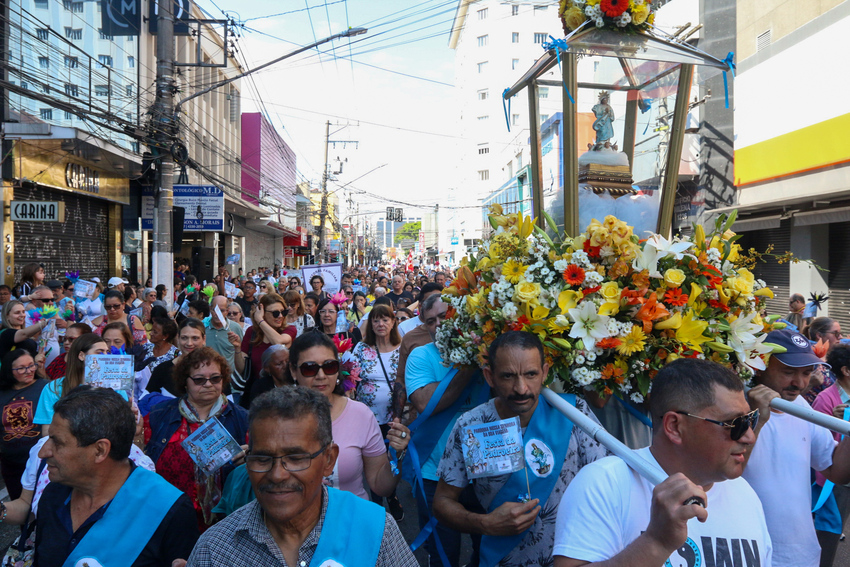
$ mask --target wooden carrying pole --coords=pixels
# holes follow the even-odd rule
[[[693,77],[693,65],[681,64],[673,123],[670,134],[662,194],[657,226],[657,233],[666,238],[671,237],[672,224],[678,180],[678,174],[683,146],[684,134],[686,127],[691,85]]]

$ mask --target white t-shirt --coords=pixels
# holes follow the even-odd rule
[[[408,332],[412,331],[414,329],[423,324],[418,316],[415,316],[399,324],[398,327],[399,332],[402,337]]]
[[[584,467],[567,487],[558,509],[553,554],[591,562],[608,560],[621,552],[643,532],[649,524],[653,485],[635,472],[620,457],[607,457]],[[665,565],[671,567],[722,566],[771,567],[772,546],[761,503],[753,490],[743,478],[713,484],[707,495],[708,520],[703,524],[693,517],[688,523],[688,538],[684,546],[671,555]],[[640,456],[661,470],[648,447],[636,451]]]
[[[786,414],[772,412],[769,419],[761,430],[743,475],[757,493],[763,504],[771,536],[774,543],[774,567],[818,567],[820,560],[820,547],[817,540],[811,513],[812,504],[810,467],[820,471],[832,465],[832,457],[836,444],[829,430]],[[805,407],[811,407],[800,395],[793,403]]]

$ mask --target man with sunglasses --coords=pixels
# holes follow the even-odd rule
[[[756,439],[753,429],[759,421],[759,410],[751,410],[745,398],[741,379],[726,367],[701,359],[679,359],[664,367],[653,380],[650,402],[653,421],[652,446],[637,451],[638,455],[668,477],[656,487],[634,471],[619,457],[604,458],[583,468],[566,489],[558,510],[554,545],[555,567],[576,567],[586,565],[645,567],[715,565],[750,567],[771,565],[772,546],[761,504],[755,492],[742,477],[746,456]]]
[[[754,381],[757,385],[748,394],[751,407],[760,409],[762,422],[757,430],[758,442],[750,455],[744,475],[758,494],[763,504],[774,548],[773,567],[817,567],[821,562],[821,548],[812,518],[812,499],[810,468],[820,472],[826,479],[838,484],[850,483],[850,441],[845,440],[837,444],[830,431],[792,416],[771,410],[769,404],[771,399],[779,397],[800,406],[810,407],[801,395],[808,387],[811,375],[817,365],[825,363],[813,353],[810,341],[798,332],[787,330],[769,332],[765,342],[776,344],[786,349],[785,353],[771,355],[765,370],[757,371]]]
[[[202,567],[244,565],[304,566],[309,565],[364,565],[379,567],[417,567],[418,563],[409,548],[393,518],[380,506],[349,493],[324,486],[323,479],[333,473],[339,450],[332,437],[331,408],[325,396],[311,389],[285,386],[266,393],[253,400],[249,414],[249,448],[245,465],[256,500],[244,506],[205,532],[196,545],[188,561],[188,567]]]

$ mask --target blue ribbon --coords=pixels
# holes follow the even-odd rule
[[[547,51],[555,49],[559,71],[561,68],[561,62],[560,55],[561,51],[567,51],[569,47],[565,39],[561,38],[557,39],[550,35],[549,37],[551,41],[543,43],[543,49]],[[571,103],[575,105],[575,102],[562,76],[562,83],[565,91]]]
[[[834,484],[831,480],[826,480],[816,502],[813,506],[812,513],[818,512],[827,502],[833,494]],[[850,421],[850,407],[844,409],[843,421]],[[830,516],[830,506],[823,510],[825,518],[821,520],[829,523],[828,517]],[[833,533],[841,533],[840,529],[841,527],[840,516],[837,527],[838,527],[839,531],[835,532],[829,529],[825,530]],[[837,504],[834,503],[834,496],[832,504],[837,508]],[[842,434],[842,441],[844,437]]]
[[[734,52],[730,51],[724,60],[724,62],[727,66],[728,70],[732,72],[733,78],[735,78],[736,65],[734,61]],[[729,96],[728,87],[727,70],[724,70],[723,73],[724,86],[725,98],[725,108],[728,109],[729,107]]]
[[[506,103],[506,96],[510,89],[506,88],[502,94],[503,109],[505,115],[508,132],[510,132],[510,122],[509,118],[510,110],[510,98],[507,98],[507,106]]]
[[[629,413],[640,421],[645,425],[651,429],[652,429],[652,422],[645,414],[641,412],[627,401],[615,395],[615,399],[620,402],[623,406]]]
[[[396,450],[391,446],[389,446],[389,441],[385,439],[385,443],[388,447],[389,458],[391,469],[393,476],[397,476],[401,473],[398,467],[398,459]]]

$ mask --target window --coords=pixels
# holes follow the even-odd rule
[[[133,42],[134,40],[134,36],[130,35],[131,36],[125,36],[125,40],[128,42]],[[99,8],[101,5],[99,2],[98,4]]]
[[[48,40],[49,36],[49,30],[46,28],[37,28],[36,30],[38,39],[44,41]]]
[[[534,13],[536,16],[538,12],[543,12],[547,11],[548,6],[546,5],[536,5],[538,6],[534,6]]]
[[[111,41],[114,39],[113,36],[105,34],[102,29],[103,28],[99,29],[99,36],[101,40],[107,40]]]
[[[485,62],[481,62],[477,64],[478,72],[479,74],[483,73],[486,70],[487,64],[486,60]]]
[[[478,91],[478,100],[487,100],[489,96],[489,94],[488,90],[480,90],[482,91]]]
[[[72,40],[82,40],[82,28],[75,28],[65,27],[65,37]]]
[[[537,44],[541,44],[545,43],[547,37],[547,33],[534,33],[534,43]]]
[[[127,85],[126,88],[126,96],[129,97],[135,96],[134,95],[134,89],[133,85]]]
[[[141,153],[140,148],[140,142],[136,141],[137,142],[131,142],[131,148],[134,153]],[[133,36],[129,36],[127,37],[131,37]]]
[[[477,37],[478,47],[483,47],[487,46],[488,42],[488,35],[485,35]]]
[[[479,180],[484,181],[490,180],[489,179],[489,170],[478,170]]]
[[[44,69],[48,69],[49,67],[49,58],[47,57],[39,57],[38,60],[40,68]]]
[[[28,90],[29,88],[29,86],[27,82],[25,81],[21,81],[21,85],[22,89]]]
[[[477,11],[478,16],[478,20],[483,20],[487,18],[488,16],[488,10],[489,9],[485,8]]]
[[[84,11],[84,2],[80,1],[76,1],[71,3],[71,11],[75,13],[83,13]]]
[[[485,146],[479,146],[478,149],[478,154],[481,155],[489,154],[489,147]]]
[[[127,112],[126,111],[125,116],[128,121],[130,121],[133,119],[133,115],[131,112]]]
[[[538,95],[540,99],[547,99],[549,94],[549,88],[547,87],[539,87],[538,90]]]
[[[541,114],[540,117],[541,124],[546,122],[548,120],[549,116],[548,114]]]
[[[486,115],[481,115],[483,116],[478,116],[477,119],[479,122],[488,120],[490,116]]]
[[[133,56],[128,56],[128,67],[131,68],[135,68],[135,57]]]
[[[66,83],[64,86],[65,95],[74,97],[78,96],[78,85],[70,83]]]
[[[65,10],[69,11],[71,10],[72,0],[63,0],[63,6]]]
[[[51,120],[52,118],[52,109],[48,108],[44,108],[40,109],[40,116],[42,120]]]
[[[47,9],[48,7],[48,0],[35,0],[34,4],[35,8]]]
[[[50,94],[51,90],[51,86],[47,83],[43,83],[41,86],[42,90],[45,94]]]
[[[520,42],[520,36],[519,32],[512,32],[512,43],[517,44]]]
[[[522,153],[518,153],[516,156],[517,164],[517,170],[522,169],[523,165],[523,158]]]
[[[757,52],[762,50],[768,47],[771,43],[771,34],[772,36],[771,30],[767,30],[757,36]]]
[[[511,65],[511,69],[514,70],[515,70],[518,68],[519,64],[519,59],[512,59]]]
[[[514,126],[518,126],[519,124],[520,118],[520,114],[512,114],[512,125]]]
[[[72,120],[74,117],[74,115],[70,112],[65,110],[64,115],[65,120]]]
[[[64,63],[66,67],[71,68],[77,68],[79,63],[78,57],[74,56],[67,56],[67,54],[64,58]]]
[[[110,94],[110,90],[108,85],[96,85],[95,88],[95,95],[98,96],[107,96]]]
[[[517,16],[519,13],[519,7],[518,5],[515,5],[511,6],[511,15],[513,16]]]
[[[113,65],[113,60],[112,56],[108,55],[99,55],[98,60],[101,66],[106,67],[112,67]]]

